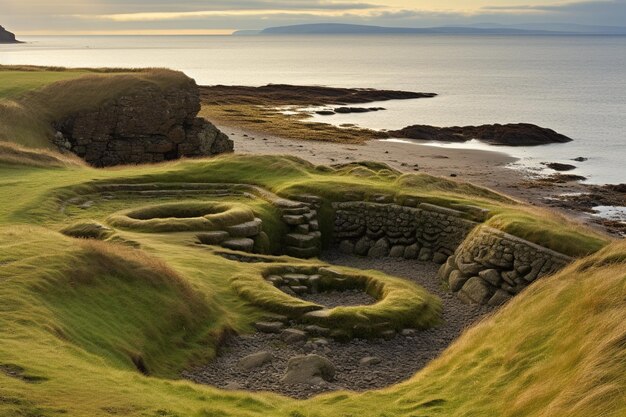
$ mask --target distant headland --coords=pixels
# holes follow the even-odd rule
[[[2,26],[0,26],[0,44],[5,43],[20,43],[22,42],[18,41],[13,33],[8,31]]]
[[[387,27],[379,26],[333,23],[318,23],[314,24],[305,24],[267,28],[262,30],[243,30],[232,33],[233,35],[240,36],[267,35],[399,35],[414,34],[437,35],[583,35],[626,35],[626,28],[618,27],[607,27],[576,25],[565,25],[549,24],[541,26],[533,25],[509,26],[490,24],[467,26],[449,26],[418,28],[400,27]]]

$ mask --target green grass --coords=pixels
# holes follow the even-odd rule
[[[0,99],[11,99],[31,90],[35,90],[55,82],[79,77],[86,74],[82,71],[45,72],[41,71],[34,72],[16,71],[10,71],[0,71]]]
[[[420,174],[402,175],[382,165],[367,162],[335,168],[313,166],[296,158],[276,156],[226,156],[207,160],[181,161],[154,165],[97,170],[50,152],[24,149],[11,143],[0,146],[0,416],[77,417],[131,416],[252,417],[354,417],[554,417],[620,417],[626,414],[626,242],[612,240],[551,212],[528,207],[487,189]],[[106,184],[157,184],[160,189],[182,190],[190,183],[255,184],[284,197],[310,192],[322,197],[321,226],[327,233],[332,219],[331,201],[340,201],[357,192],[364,198],[386,193],[397,201],[428,202],[464,211],[466,218],[475,218],[476,207],[491,210],[486,224],[576,257],[595,251],[554,276],[539,280],[496,313],[466,331],[450,348],[407,381],[381,390],[362,393],[338,392],[299,401],[267,393],[227,392],[179,379],[181,370],[212,358],[221,339],[228,331],[244,332],[270,311],[243,299],[237,283],[258,288],[267,268],[318,267],[321,262],[262,256],[268,263],[252,264],[229,261],[219,254],[228,251],[194,244],[195,232],[152,233],[116,228],[112,237],[93,226],[122,211],[157,205],[156,214],[173,205],[197,208],[208,201],[232,207],[243,205],[262,221],[275,253],[285,231],[275,207],[264,197],[244,187],[250,196],[213,197],[210,193],[149,195],[133,192],[117,192],[108,200],[97,189]],[[407,309],[423,306],[430,310],[407,316],[432,320],[436,304],[424,290],[383,274],[343,269],[384,301],[358,311],[362,314],[394,319]],[[93,74],[79,77],[81,89],[109,85],[99,77],[117,78],[132,87],[143,74]],[[61,89],[65,82],[39,87],[52,102],[71,107]],[[0,105],[38,107],[28,92],[0,101]],[[354,309],[334,309],[333,321],[354,326]],[[24,119],[0,119],[0,130],[18,132]],[[105,242],[69,238],[58,231],[71,232],[76,236],[110,238]],[[109,94],[88,92],[76,106]],[[24,145],[41,143],[38,135],[13,141]],[[274,303],[279,296],[276,292],[264,294]],[[280,298],[281,302],[299,303],[293,298]]]

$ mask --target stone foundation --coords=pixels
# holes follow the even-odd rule
[[[555,273],[574,260],[570,257],[487,226],[480,226],[471,234],[439,270],[439,278],[449,286],[450,290],[469,303],[497,305],[502,304],[520,292],[537,279]]]
[[[423,203],[416,207],[407,207],[394,204],[384,204],[368,202],[343,202],[332,204],[335,210],[334,237],[341,251],[346,253],[372,257],[397,257],[442,263],[454,252],[477,223],[462,218],[463,212]]]

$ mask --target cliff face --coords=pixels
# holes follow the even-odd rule
[[[200,109],[199,91],[195,83],[191,82],[185,86],[162,89],[156,86],[144,86],[134,92],[119,97],[106,103],[95,109],[74,114],[54,123],[57,132],[53,141],[59,148],[73,152],[92,165],[99,167],[128,164],[159,162],[184,157],[195,157],[206,156],[233,151],[233,142],[213,125],[205,120],[196,116]]]
[[[0,26],[0,43],[20,43],[16,39],[14,34],[3,28],[5,27]]]

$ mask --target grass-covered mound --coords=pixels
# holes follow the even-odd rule
[[[420,287],[410,282],[373,271],[359,272],[325,267],[314,265],[294,267],[282,265],[273,265],[262,269],[252,268],[245,273],[235,275],[231,280],[232,286],[243,298],[272,312],[285,315],[302,323],[313,323],[331,329],[331,336],[339,338],[364,337],[378,337],[389,331],[400,330],[406,328],[428,328],[440,323],[441,305],[439,300]],[[322,306],[289,295],[279,289],[281,285],[277,282],[272,283],[271,278],[280,278],[281,274],[303,275],[298,285],[307,285],[321,292],[357,289],[365,292],[378,302],[372,305],[352,306],[344,306],[326,309]]]
[[[53,149],[49,138],[54,135],[52,123],[77,112],[93,109],[114,98],[137,90],[146,86],[156,86],[163,89],[169,87],[184,86],[194,82],[180,72],[162,69],[130,70],[99,70],[25,67],[0,66],[0,141],[7,141],[30,147]]]
[[[147,232],[211,231],[223,230],[226,228],[254,220],[255,216],[252,210],[243,204],[227,203],[173,203],[137,208],[113,215],[108,220],[113,226]]]

